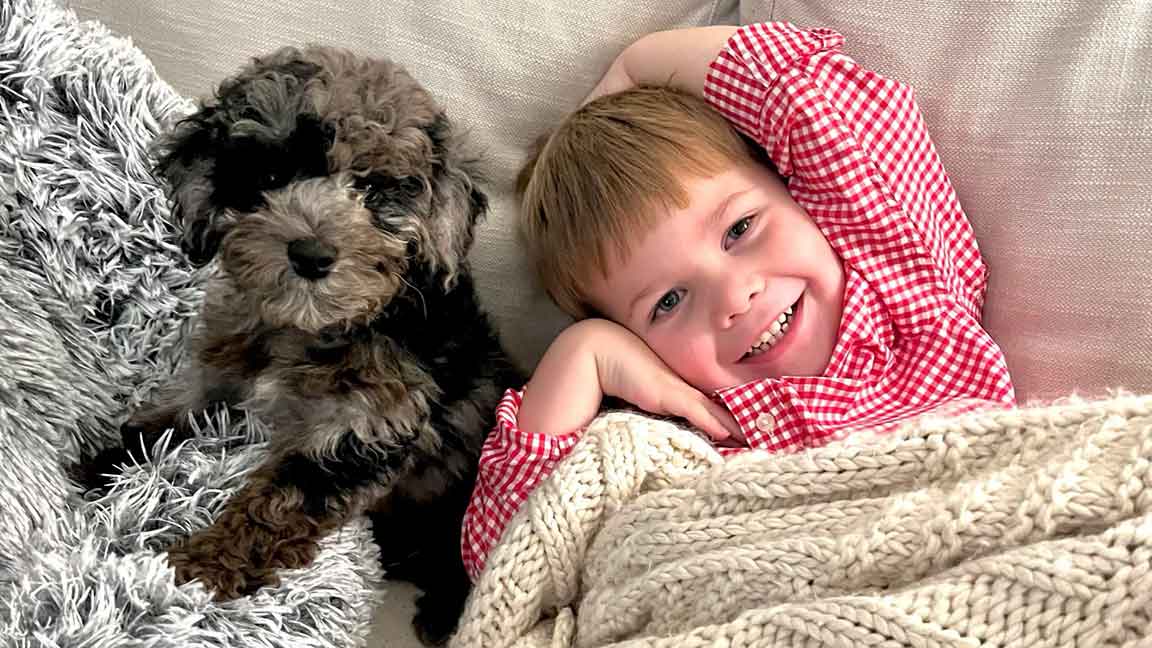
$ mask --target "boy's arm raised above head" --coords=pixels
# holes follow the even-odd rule
[[[724,47],[727,41],[736,31],[738,27],[720,25],[662,31],[645,35],[628,46],[614,61],[602,79],[582,103],[586,103],[598,97],[627,89],[639,85],[669,85],[701,96],[710,65]]]
[[[785,22],[747,24],[738,29],[721,49],[705,77],[704,98],[742,132],[763,147],[781,175],[788,177],[789,190],[815,219],[845,264],[859,271],[880,290],[902,329],[917,330],[938,311],[937,297],[947,293],[978,318],[986,285],[986,271],[972,230],[930,138],[911,87],[861,65],[841,50],[845,40],[836,32],[823,28],[801,29]]]

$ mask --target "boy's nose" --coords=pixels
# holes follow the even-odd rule
[[[721,300],[716,311],[719,317],[718,325],[722,328],[729,328],[733,326],[746,314],[750,311],[756,298],[764,289],[764,281],[758,278],[729,278],[725,285],[720,291]]]

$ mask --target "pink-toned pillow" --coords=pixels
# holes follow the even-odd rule
[[[1102,393],[1111,388],[1152,391],[1152,236],[1152,10],[1127,0],[1034,0],[1010,2],[995,0],[919,0],[912,2],[885,0],[765,0],[742,3],[741,21],[786,20],[802,26],[827,26],[846,36],[845,51],[865,65],[912,85],[945,166],[975,229],[992,274],[984,314],[985,325],[1005,350],[1020,399]]]

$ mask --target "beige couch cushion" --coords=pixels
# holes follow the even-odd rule
[[[1065,395],[1073,390],[1096,394],[1110,387],[1152,390],[1152,247],[1152,4],[1146,0],[855,0],[764,0],[742,3],[741,21],[774,19],[833,28],[846,35],[846,51],[867,66],[913,85],[940,156],[974,227],[991,272],[984,323],[1004,349],[1020,398]]]
[[[740,6],[742,20],[785,19],[806,26],[830,26],[846,35],[848,52],[866,64],[914,85],[941,155],[975,227],[992,272],[985,322],[1005,349],[1021,397],[1099,391],[1114,386],[1152,390],[1152,283],[1143,265],[1152,251],[1152,12],[1148,0],[1031,0],[1006,3],[995,0],[761,0]],[[514,173],[532,139],[576,105],[620,49],[643,33],[668,27],[735,20],[736,0],[650,0],[586,2],[551,0],[428,1],[322,0],[143,2],[136,0],[70,0],[83,16],[94,18],[131,37],[154,61],[160,73],[185,94],[202,94],[251,55],[289,42],[329,42],[399,59],[441,98],[452,115],[469,127],[487,151],[493,212],[480,235],[474,259],[479,286],[513,355],[530,368],[564,321],[533,281],[516,244],[510,193]]]
[[[313,42],[341,45],[364,54],[388,56],[400,61],[440,99],[452,117],[470,129],[485,151],[491,214],[480,232],[473,260],[478,286],[510,352],[526,368],[531,368],[566,321],[535,282],[516,241],[511,195],[513,178],[532,141],[574,108],[599,79],[617,53],[645,32],[735,19],[737,0],[650,0],[578,2],[547,0],[386,0],[199,0],[195,2],[123,0],[70,0],[81,17],[96,19],[128,37],[150,57],[160,74],[183,94],[201,96],[253,55],[286,44]]]

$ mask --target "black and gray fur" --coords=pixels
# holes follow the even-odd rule
[[[473,482],[480,448],[503,389],[519,382],[475,296],[466,257],[487,204],[462,139],[433,98],[402,68],[386,60],[362,58],[330,47],[287,48],[254,60],[163,140],[157,170],[166,182],[183,234],[183,249],[194,265],[219,260],[218,272],[209,286],[192,346],[194,362],[153,405],[136,413],[122,428],[124,449],[148,448],[173,426],[178,438],[191,436],[190,417],[207,408],[223,406],[249,410],[271,424],[274,434],[268,461],[253,473],[213,524],[169,548],[178,581],[199,580],[223,598],[239,597],[277,580],[276,570],[307,565],[315,556],[318,539],[357,514],[370,510],[389,576],[410,580],[425,590],[414,623],[425,643],[442,643],[454,628],[469,585],[460,558],[460,522]]]

